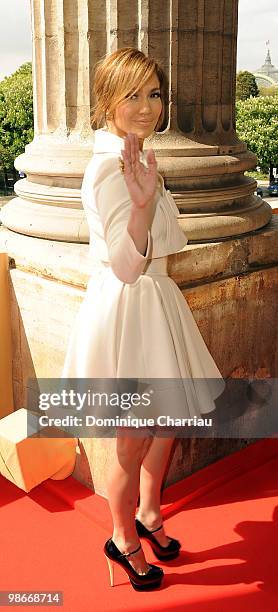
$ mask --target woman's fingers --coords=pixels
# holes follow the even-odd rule
[[[151,149],[148,149],[146,154],[148,165],[149,166],[157,166],[157,164],[154,151],[150,148]]]
[[[125,159],[129,159],[129,166],[131,171],[133,172],[135,177],[141,174],[144,168],[139,159],[139,143],[137,135],[132,133],[128,133],[124,138],[124,143]]]
[[[131,162],[133,166],[135,171],[137,170],[137,165],[139,161],[139,145],[138,138],[135,134],[131,133],[128,133],[129,143],[130,141],[131,158]]]
[[[128,160],[130,165],[131,165],[131,152],[130,141],[126,136],[124,139],[124,149],[125,155]]]
[[[124,139],[124,160],[125,164],[127,164],[129,173],[130,172],[132,172],[134,164],[133,163],[133,155],[131,139],[130,140],[129,135],[127,135]]]
[[[131,150],[131,156],[132,164],[135,168],[136,162],[136,141],[134,135],[130,133],[128,136],[130,140]]]
[[[157,165],[154,152],[151,148],[147,152],[148,169],[139,160],[139,140],[136,134],[128,133],[124,138],[124,148],[122,151],[122,156],[124,163],[124,174],[127,186],[131,197],[136,205],[141,207],[145,205],[144,203],[152,198],[155,192],[157,181]]]

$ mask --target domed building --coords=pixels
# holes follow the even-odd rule
[[[271,62],[270,52],[268,48],[266,57],[265,62],[260,68],[253,72],[254,76],[255,76],[258,87],[265,87],[278,86],[278,70]]]

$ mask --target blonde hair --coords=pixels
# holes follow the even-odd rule
[[[162,107],[162,111],[154,131],[159,130],[164,121],[166,108],[168,100],[168,80],[163,70],[154,59],[147,57],[141,50],[131,47],[125,47],[107,55],[96,63],[95,70],[93,90],[95,103],[91,113],[91,124],[94,129],[105,126],[106,119],[110,119],[119,103],[136,92],[154,73],[158,77],[160,84]]]

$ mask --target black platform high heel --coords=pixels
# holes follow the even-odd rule
[[[151,546],[154,553],[159,560],[170,560],[175,558],[179,555],[179,551],[181,547],[180,542],[174,538],[170,538],[170,543],[166,546],[162,546],[158,541],[152,534],[157,531],[161,529],[164,525],[161,525],[157,528],[153,530],[149,530],[136,518],[135,520],[137,532],[139,536],[148,540]]]
[[[104,544],[104,551],[108,564],[110,575],[110,582],[111,586],[114,586],[114,563],[121,565],[129,577],[130,582],[135,590],[140,591],[152,590],[160,586],[164,574],[163,569],[153,564],[149,564],[149,570],[143,574],[138,574],[130,564],[126,558],[140,550],[142,544],[135,550],[129,553],[121,553],[111,538]]]

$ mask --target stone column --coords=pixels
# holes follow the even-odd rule
[[[243,175],[245,171],[254,167],[257,159],[237,137],[235,121],[235,96],[238,2],[233,0],[188,0],[184,2],[175,0],[164,3],[162,12],[157,3],[144,3],[144,23],[148,25],[148,37],[141,34],[142,48],[147,53],[154,54],[165,70],[169,79],[169,108],[163,131],[150,141],[155,149],[161,171],[170,189],[174,194],[181,213],[180,222],[190,241],[202,241],[245,233],[263,226],[271,219],[272,213],[269,205],[253,195],[257,182]]]
[[[93,132],[90,126],[90,107],[92,103],[92,84],[95,62],[106,53],[124,46],[135,46],[159,60],[169,79],[169,106],[163,131],[147,143],[155,148],[159,164],[159,168],[175,197],[181,213],[180,222],[190,240],[198,241],[237,235],[264,226],[271,218],[271,207],[253,194],[257,182],[244,176],[244,172],[255,166],[256,158],[237,137],[235,129],[235,87],[237,20],[237,2],[233,0],[186,0],[165,0],[163,4],[146,0],[79,0],[73,4],[71,0],[32,0],[34,103],[34,120],[35,134],[33,142],[27,145],[25,153],[16,159],[15,166],[27,173],[27,178],[19,181],[15,188],[18,197],[6,206],[2,216],[3,222],[11,230],[34,236],[65,241],[88,242],[88,229],[80,198],[80,187],[85,167],[93,151]]]
[[[88,0],[79,0],[75,2],[68,0],[31,0],[31,14],[33,41],[34,140],[25,147],[25,152],[15,160],[15,167],[24,171],[28,177],[17,182],[15,188],[18,197],[10,202],[3,211],[2,220],[6,227],[26,235],[66,241],[88,243],[88,229],[80,199],[80,189],[85,167],[92,153],[93,147],[93,134],[90,124],[90,67],[93,63],[90,46],[90,27],[89,23],[92,7],[88,6]]]

